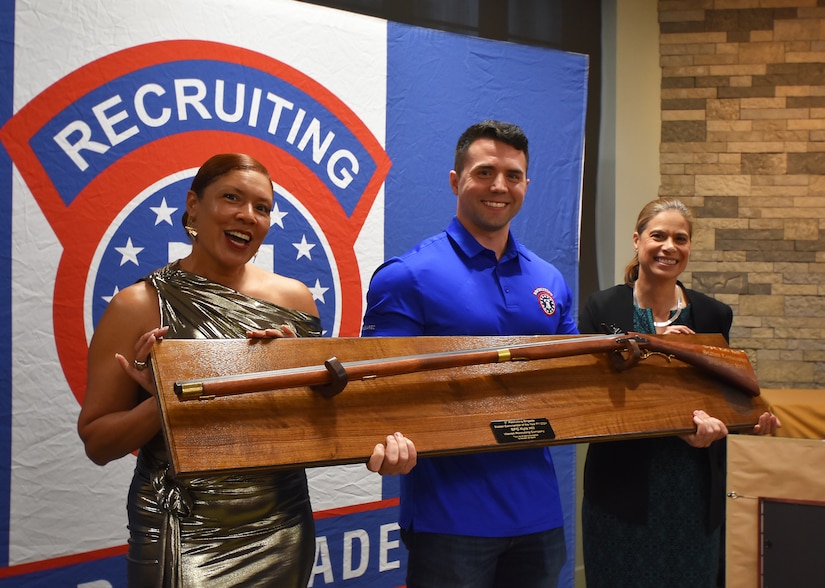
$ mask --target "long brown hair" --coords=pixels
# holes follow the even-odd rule
[[[681,201],[675,198],[667,197],[662,197],[648,203],[643,207],[638,216],[635,228],[635,232],[640,235],[643,233],[651,219],[663,212],[672,210],[680,213],[684,217],[688,224],[688,229],[689,237],[692,238],[692,234],[694,217],[689,208]],[[625,283],[632,286],[634,282],[638,279],[639,272],[639,268],[638,251],[625,269],[624,276]]]

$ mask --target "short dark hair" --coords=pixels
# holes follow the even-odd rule
[[[490,138],[505,143],[524,153],[526,162],[525,171],[529,161],[528,140],[522,129],[517,125],[510,123],[494,120],[485,120],[471,126],[463,132],[457,143],[455,154],[454,170],[460,174],[463,168],[467,152],[471,144],[479,138]]]

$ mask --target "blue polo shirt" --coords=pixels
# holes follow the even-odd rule
[[[455,218],[445,231],[427,239],[405,254],[390,259],[377,269],[371,280],[361,336],[490,336],[495,335],[574,334],[578,332],[572,314],[572,295],[559,270],[519,244],[510,233],[507,249],[498,261],[493,251],[483,248]],[[550,452],[547,448],[530,449],[421,459],[411,473],[402,477],[400,523],[402,529],[426,532],[493,537],[517,536],[563,526],[558,486]]]

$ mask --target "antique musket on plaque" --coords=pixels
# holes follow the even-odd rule
[[[751,365],[743,352],[729,349],[722,335],[655,336],[634,334],[582,336],[409,337],[246,340],[163,340],[152,351],[154,376],[173,469],[179,475],[247,469],[363,462],[386,434],[399,430],[414,439],[420,455],[432,456],[523,447],[671,435],[692,432],[692,411],[700,407],[723,421],[732,430],[751,428],[765,409]],[[183,396],[191,385],[198,387],[200,396]]]
[[[759,395],[759,385],[746,354],[741,350],[669,340],[660,337],[634,333],[580,336],[567,339],[526,343],[505,347],[455,350],[417,355],[371,359],[343,363],[336,357],[327,358],[322,365],[300,367],[224,377],[205,378],[175,382],[174,389],[182,400],[209,399],[221,396],[307,386],[327,397],[333,396],[343,391],[349,381],[372,379],[426,371],[514,361],[531,361],[597,353],[607,353],[617,371],[623,371],[654,354],[660,355],[669,361],[675,358],[702,370],[739,388],[753,396]]]

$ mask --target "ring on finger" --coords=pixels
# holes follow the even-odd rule
[[[147,361],[140,361],[136,359],[133,361],[133,365],[136,370],[141,371],[147,369],[148,365],[148,359],[147,357]]]

